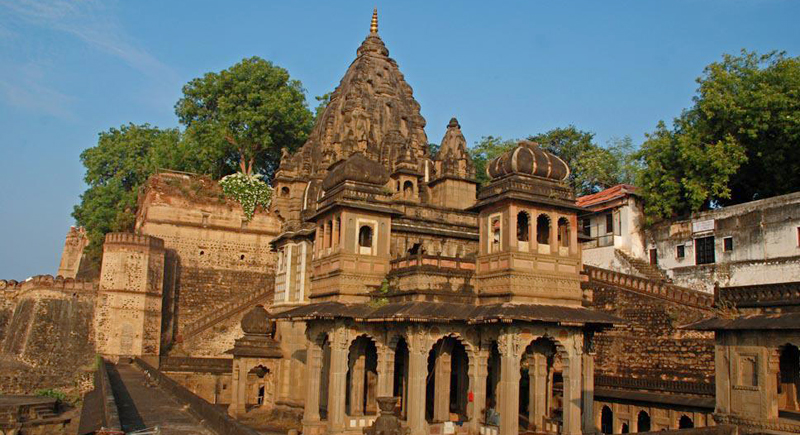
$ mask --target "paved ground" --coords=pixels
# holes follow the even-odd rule
[[[118,408],[122,429],[126,431],[131,431],[160,426],[162,435],[216,435],[198,422],[195,418],[167,393],[156,386],[147,384],[146,379],[142,372],[130,365],[122,363],[118,365],[107,364],[108,372],[111,385]]]

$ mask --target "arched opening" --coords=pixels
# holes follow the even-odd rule
[[[623,423],[621,426],[621,432],[622,434],[626,434],[629,433],[629,427],[627,423]]]
[[[649,432],[651,429],[651,423],[649,414],[645,411],[639,411],[637,418],[637,432]]]
[[[393,397],[400,397],[399,405],[401,418],[405,419],[407,415],[407,409],[409,364],[409,351],[408,346],[404,338],[400,338],[397,343],[395,349],[393,391]]]
[[[359,230],[359,236],[358,240],[359,242],[359,246],[365,248],[371,248],[373,241],[373,230],[371,226],[367,225],[362,225]]]
[[[328,412],[328,389],[330,377],[331,347],[327,334],[323,340],[322,349],[322,356],[320,380],[319,412],[321,420],[326,420]]]
[[[682,415],[679,420],[679,429],[687,429],[694,428],[694,424],[691,418],[685,415]]]
[[[468,420],[467,413],[468,391],[469,386],[468,369],[469,362],[464,345],[453,337],[446,337],[441,339],[434,345],[429,353],[428,362],[428,372],[426,388],[426,418],[429,423],[450,421],[457,422],[464,422]]]
[[[495,340],[492,344],[487,363],[486,392],[486,402],[483,411],[484,423],[488,425],[499,426],[500,422],[500,415],[497,407],[498,389],[501,371],[500,356],[497,342]]]
[[[405,181],[403,185],[403,194],[404,198],[408,199],[413,198],[414,194],[414,186],[412,182],[410,181]]]
[[[540,214],[537,218],[537,232],[536,236],[538,244],[549,245],[550,235],[550,219],[548,215],[544,214]]]
[[[557,355],[555,344],[549,338],[539,338],[528,345],[521,358],[520,369],[521,373],[519,390],[520,396],[519,404],[520,422],[528,431],[543,432],[555,432],[558,428],[550,423],[555,420],[560,409],[554,387],[557,375],[555,370]]]
[[[373,341],[365,336],[360,336],[351,344],[348,359],[346,406],[347,415],[354,416],[373,415],[377,414],[377,403],[376,399],[377,387],[377,350]]]
[[[328,220],[325,227],[325,248],[328,248],[332,246],[332,231],[333,227],[332,222],[331,220]]]
[[[782,347],[780,354],[779,363],[778,404],[779,409],[791,411],[796,411],[800,410],[798,395],[800,391],[800,352],[797,347],[789,343]]]
[[[289,187],[285,186],[281,188],[281,197],[286,198],[290,196],[290,191]]]
[[[530,237],[530,216],[526,211],[522,211],[517,214],[517,241],[528,242]]]
[[[613,434],[613,413],[610,407],[606,405],[604,405],[601,411],[601,423],[600,425],[601,429],[601,433],[606,434]]]
[[[501,244],[501,226],[499,216],[491,219],[490,225],[491,237],[491,245],[490,252],[499,252]]]
[[[560,247],[569,247],[570,243],[570,228],[568,218],[563,217],[558,220],[558,239]]]
[[[266,400],[267,391],[266,386],[267,386],[266,377],[270,373],[269,369],[262,365],[259,365],[249,370],[247,377],[248,387],[250,398],[246,401],[250,404],[253,404],[257,406],[262,406]]]

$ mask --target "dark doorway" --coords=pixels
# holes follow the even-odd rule
[[[609,406],[603,406],[601,413],[601,432],[604,434],[613,434],[613,413]]]
[[[649,252],[649,261],[651,265],[657,265],[657,249],[650,249]]]
[[[649,414],[645,411],[640,411],[637,418],[637,432],[649,432],[651,429],[651,422]]]
[[[679,421],[679,429],[687,429],[694,428],[694,424],[692,420],[692,419],[685,415],[681,416],[681,417]]]

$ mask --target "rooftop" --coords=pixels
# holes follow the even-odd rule
[[[619,184],[614,186],[593,194],[582,196],[577,198],[577,205],[581,207],[590,208],[618,199],[626,197],[629,195],[636,194],[637,189],[635,186],[627,184]]]

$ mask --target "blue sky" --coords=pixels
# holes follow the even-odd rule
[[[315,97],[333,89],[354,57],[356,49],[366,35],[373,6],[379,7],[380,33],[420,102],[430,141],[439,142],[450,117],[457,116],[470,145],[484,136],[520,137],[570,124],[596,133],[599,144],[613,137],[630,136],[639,144],[660,119],[670,120],[689,104],[704,66],[742,48],[759,51],[786,50],[790,56],[800,56],[800,2],[787,0],[503,1],[341,1],[331,2],[223,1],[0,0],[0,205],[0,278],[15,279],[56,271],[65,233],[73,221],[70,214],[84,188],[80,152],[96,143],[98,132],[130,122],[169,127],[178,125],[172,108],[184,83],[206,72],[224,69],[245,57],[260,56],[284,67],[305,85],[311,107]]]

